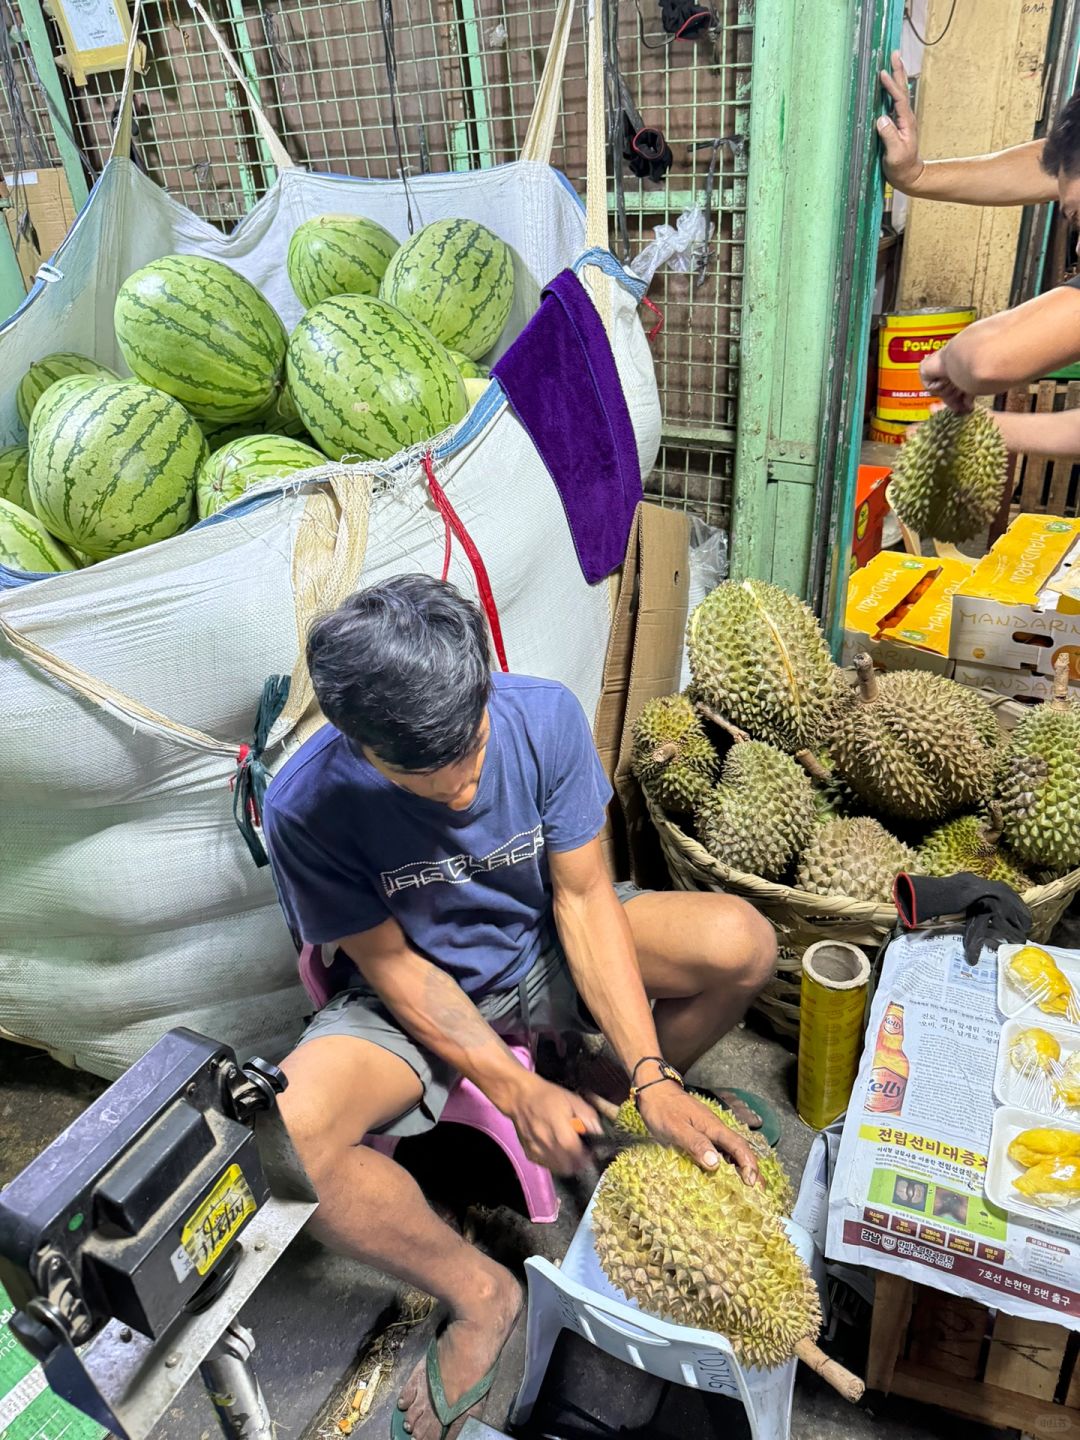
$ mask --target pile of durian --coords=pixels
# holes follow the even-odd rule
[[[855,686],[834,663],[815,615],[800,600],[766,581],[723,581],[692,613],[687,632],[692,683],[686,692],[646,703],[634,727],[631,765],[648,797],[727,869],[792,885],[816,894],[880,903],[890,901],[897,872],[946,876],[963,871],[1008,884],[1021,893],[1080,865],[1080,701],[1068,698],[1068,657],[1061,656],[1052,700],[1033,708],[1008,736],[978,692],[926,671],[875,672],[868,656],[857,657]]]

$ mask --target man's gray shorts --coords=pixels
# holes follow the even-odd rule
[[[330,1036],[347,1036],[367,1040],[404,1059],[421,1079],[424,1094],[414,1107],[383,1128],[381,1133],[402,1137],[424,1133],[438,1122],[457,1074],[450,1065],[411,1038],[371,988],[358,977],[354,986],[338,994],[314,1016],[301,1038],[300,1044]],[[477,1008],[498,1033],[595,1032],[596,1027],[574,985],[561,944],[556,940],[543,951],[521,983],[507,990],[490,994],[477,1001]],[[616,894],[623,905],[643,892],[629,881],[615,884]]]

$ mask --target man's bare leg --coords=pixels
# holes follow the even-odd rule
[[[736,897],[711,893],[655,892],[634,897],[625,906],[647,994],[656,1001],[654,1013],[661,1050],[672,1065],[685,1072],[738,1022],[774,971],[777,941],[771,925],[748,903]]]
[[[321,1201],[309,1228],[332,1249],[364,1261],[435,1296],[446,1305],[451,1319],[439,1341],[439,1359],[448,1401],[452,1403],[488,1371],[510,1333],[521,1304],[521,1290],[511,1273],[473,1248],[433,1213],[412,1177],[394,1161],[358,1143],[363,1135],[410,1109],[420,1099],[421,1081],[405,1061],[369,1041],[343,1036],[325,1036],[298,1047],[282,1065],[290,1082],[279,1103],[287,1126]],[[408,1379],[401,1395],[415,1440],[437,1440],[441,1428],[431,1409],[423,1364]]]

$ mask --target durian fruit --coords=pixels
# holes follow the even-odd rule
[[[999,782],[1004,838],[1016,855],[1031,865],[1062,871],[1080,866],[1080,702],[1068,696],[1069,659],[1063,651],[1056,660],[1053,698],[1028,712],[1013,731]]]
[[[863,813],[864,807],[862,801],[836,771],[827,751],[816,752],[803,750],[796,753],[795,758],[805,769],[812,782],[815,819],[821,823],[834,819]]]
[[[632,769],[649,796],[662,807],[677,813],[690,813],[716,776],[720,761],[704,730],[691,700],[682,693],[650,700],[643,708],[633,728]]]
[[[817,826],[799,860],[796,875],[797,887],[825,896],[841,896],[859,900],[885,902],[891,900],[896,876],[899,872],[922,873],[916,852],[895,838],[877,821],[868,817],[836,819]]]
[[[712,1110],[725,1126],[747,1141],[754,1149],[764,1192],[773,1208],[781,1215],[789,1215],[795,1199],[790,1180],[775,1153],[759,1133],[751,1130],[720,1104],[714,1097],[695,1091],[691,1091],[695,1098]],[[614,1123],[617,1129],[633,1136],[644,1136],[649,1132],[633,1100],[627,1100],[620,1106]]]
[[[1056,1038],[1041,1028],[1031,1027],[1016,1035],[1009,1046],[1009,1060],[1014,1069],[1022,1073],[1036,1071],[1049,1073],[1060,1059],[1060,1045]]]
[[[687,630],[693,693],[727,721],[789,753],[819,745],[830,736],[837,710],[845,701],[845,688],[816,618],[804,603],[774,584],[752,579],[722,582],[694,610]]]
[[[1013,1181],[1013,1188],[1034,1204],[1047,1208],[1066,1208],[1080,1202],[1080,1158],[1056,1156],[1042,1160]]]
[[[1000,844],[1002,821],[1000,808],[992,803],[988,821],[976,815],[967,815],[948,821],[931,832],[919,847],[918,856],[925,873],[932,876],[945,877],[960,873],[972,873],[985,879],[1006,884],[1021,894],[1030,887],[1031,882],[1019,865]]]
[[[1048,1159],[1063,1158],[1080,1159],[1080,1133],[1071,1130],[1048,1128],[1034,1128],[1020,1132],[1008,1146],[1007,1153],[1009,1159],[1027,1168],[1038,1164]]]
[[[889,488],[889,502],[901,521],[921,535],[952,543],[968,540],[984,531],[999,510],[1005,483],[1007,454],[1002,435],[987,409],[977,406],[969,415],[958,415],[944,408],[910,431],[897,458]]]
[[[1046,1014],[1076,1018],[1077,1001],[1072,983],[1048,952],[1035,945],[1025,945],[1008,960],[1007,977],[1023,995],[1034,998],[1037,1008]]]
[[[841,711],[830,750],[837,771],[875,811],[915,820],[935,820],[987,800],[1000,756],[1001,733],[992,710],[974,690],[925,671],[900,671],[876,675],[870,656],[863,654],[854,661],[859,683],[858,702]]]
[[[1060,1102],[1070,1108],[1080,1107],[1080,1051],[1074,1051],[1060,1067],[1055,1067],[1057,1072],[1053,1081],[1053,1091]]]
[[[706,792],[695,810],[695,826],[701,842],[713,857],[730,868],[771,880],[779,876],[806,842],[813,827],[815,815],[811,782],[802,767],[787,755],[761,740],[733,744],[724,760],[719,783]]]

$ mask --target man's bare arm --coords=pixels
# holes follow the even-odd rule
[[[877,127],[884,149],[883,164],[885,175],[894,188],[912,197],[983,206],[1008,206],[1040,203],[1058,199],[1057,181],[1043,170],[1040,163],[1045,141],[1035,140],[994,153],[972,157],[924,161],[920,155],[917,124],[909,94],[908,78],[898,51],[891,56],[892,72],[881,71],[881,83],[893,102],[893,113],[878,120]]]
[[[1074,409],[1053,413],[1016,414],[1005,412],[993,412],[993,418],[1001,432],[1009,450],[1055,457],[1071,458],[1080,455],[1080,410]]]
[[[580,1097],[524,1069],[453,977],[411,949],[399,924],[391,918],[379,926],[339,942],[356,967],[411,1036],[470,1080],[514,1123],[525,1148],[532,1158],[563,1174],[580,1168],[587,1157],[580,1136],[602,1129],[593,1108]]]
[[[1015,385],[1040,377],[1080,359],[1080,288],[1062,285],[1012,309],[986,318],[968,327],[922,365],[921,374],[931,393],[939,393],[933,386],[942,380],[969,396],[995,394]]]

